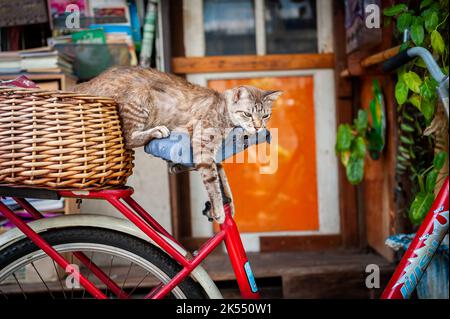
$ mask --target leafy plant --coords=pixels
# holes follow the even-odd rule
[[[359,110],[357,116],[353,121],[353,125],[347,124],[341,124],[338,128],[335,150],[340,157],[342,163],[346,169],[346,175],[349,182],[354,185],[358,184],[363,180],[364,174],[365,158],[368,151],[372,159],[378,159],[384,146],[384,133],[385,123],[381,90],[378,81],[374,80],[374,98],[370,104],[370,113],[372,120],[372,127],[369,123],[369,113],[363,109]]]
[[[421,59],[418,58],[397,70],[397,81],[395,85],[395,97],[398,104],[399,124],[399,141],[397,163],[397,174],[398,178],[407,174],[417,186],[412,189],[412,200],[408,215],[413,224],[420,223],[434,199],[433,191],[427,191],[427,187],[436,186],[435,180],[433,176],[437,174],[436,158],[443,153],[437,153],[433,161],[435,141],[433,137],[424,137],[423,132],[431,123],[435,115],[438,96],[436,92],[437,82],[432,78]],[[449,5],[448,0],[422,0],[416,8],[410,8],[407,4],[401,3],[388,8],[383,11],[387,22],[395,20],[395,30],[400,38],[407,29],[412,39],[402,44],[401,51],[413,46],[422,46],[430,50],[444,73],[448,75],[448,48],[445,44],[443,39],[448,37],[448,27]],[[431,162],[435,163],[430,166]]]
[[[342,163],[346,169],[346,174],[347,178],[351,184],[357,184],[362,181],[364,174],[364,160],[367,152],[365,135],[367,135],[368,125],[368,114],[366,110],[359,110],[357,118],[354,121],[353,125],[346,124],[342,124],[338,127],[337,138],[335,149],[340,156]]]

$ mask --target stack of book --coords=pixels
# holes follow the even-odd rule
[[[8,51],[4,52],[0,52],[0,74],[14,73],[18,73],[22,71],[21,64],[21,60],[20,56],[17,51]]]
[[[0,52],[0,74],[11,74],[23,72],[32,73],[60,73],[73,74],[73,67],[72,69],[73,58],[63,54],[49,47],[43,47],[28,50]]]
[[[144,0],[134,0],[130,1],[124,0],[50,0],[50,6],[53,22],[53,37],[48,39],[48,44],[52,46],[61,44],[80,45],[102,44],[106,45],[111,44],[121,44],[129,49],[129,64],[136,65],[138,61],[136,51],[140,51],[142,39],[142,29],[145,11]],[[70,4],[76,4],[80,12],[80,28],[67,28],[65,21],[68,13],[64,9]]]

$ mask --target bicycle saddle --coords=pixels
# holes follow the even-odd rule
[[[172,131],[169,137],[160,139],[155,139],[149,142],[144,148],[145,152],[159,158],[161,158],[173,164],[182,165],[186,167],[194,167],[192,147],[189,134],[181,132]],[[227,137],[223,140],[221,149],[216,156],[216,163],[219,163],[253,145],[266,142],[270,143],[270,133],[266,128],[253,135],[248,135],[240,126],[230,131]]]

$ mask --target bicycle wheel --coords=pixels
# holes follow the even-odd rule
[[[144,296],[151,291],[151,287],[167,282],[181,270],[181,266],[160,249],[138,238],[116,231],[92,227],[72,227],[74,228],[55,229],[39,233],[52,247],[64,256],[70,263],[79,267],[79,271],[92,282],[109,298],[116,298],[109,288],[93,274],[89,269],[91,265],[83,265],[73,253],[82,252],[124,291],[131,298],[138,298]],[[67,275],[62,269],[29,239],[25,238],[8,246],[0,252],[0,299],[20,297],[25,299],[46,297],[55,299],[62,298],[91,298],[90,294],[82,287],[67,281]],[[188,277],[169,294],[166,298],[190,298],[197,299],[205,297],[201,286]]]

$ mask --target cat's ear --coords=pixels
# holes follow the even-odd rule
[[[272,102],[276,100],[276,99],[284,92],[280,90],[277,90],[273,91],[264,91],[263,96],[263,100],[265,101]]]
[[[248,95],[245,87],[244,86],[240,86],[233,89],[233,102],[236,103],[241,99],[247,96]]]

